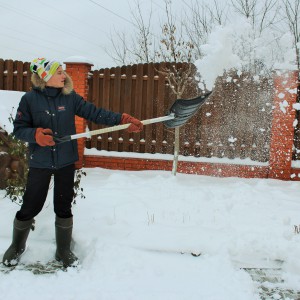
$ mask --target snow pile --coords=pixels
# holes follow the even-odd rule
[[[225,69],[237,68],[241,65],[241,61],[237,54],[233,53],[233,41],[232,37],[234,32],[234,29],[230,27],[226,27],[226,28],[219,26],[211,34],[206,45],[203,45],[201,48],[204,54],[203,58],[195,62],[198,72],[200,73],[205,85],[208,90],[212,90],[215,81],[217,77],[222,75]]]
[[[59,272],[55,275],[34,275],[26,271],[14,271],[7,275],[0,273],[0,294],[2,299],[19,299],[21,283],[27,289],[22,289],[22,300],[46,299],[68,299],[151,300],[191,300],[195,299],[250,300],[259,300],[257,287],[247,272],[240,269],[241,266],[267,266],[272,259],[281,259],[287,261],[283,266],[283,274],[285,282],[280,285],[285,288],[297,289],[300,285],[300,266],[297,260],[300,249],[300,234],[296,234],[294,226],[299,224],[300,199],[300,183],[271,180],[227,178],[216,178],[183,174],[178,174],[175,178],[170,172],[158,171],[146,171],[136,172],[96,169],[86,169],[87,176],[82,179],[86,199],[78,200],[73,209],[74,219],[74,238],[76,242],[74,251],[82,261],[82,268],[78,271]],[[52,201],[53,190],[51,188],[43,210],[36,218],[36,230],[30,233],[27,250],[21,261],[25,263],[32,263],[36,261],[46,262],[53,259],[55,251],[54,226],[54,217]],[[0,260],[11,240],[12,222],[18,206],[0,196]],[[193,257],[189,252],[202,253],[199,257]]]
[[[223,75],[224,71],[228,71],[234,69],[240,73],[245,70],[248,71],[258,71],[261,76],[265,70],[284,69],[292,70],[296,69],[294,62],[296,61],[295,52],[293,45],[293,38],[291,34],[287,33],[282,36],[276,36],[272,30],[266,30],[259,35],[255,32],[247,19],[237,18],[235,22],[225,26],[219,26],[214,29],[209,36],[207,44],[200,46],[204,57],[194,62],[201,77],[200,89],[205,87],[209,90],[213,89],[216,78]]]

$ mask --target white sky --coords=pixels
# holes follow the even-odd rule
[[[95,68],[115,66],[116,65],[107,53],[112,51],[111,48],[110,35],[114,32],[114,28],[121,31],[125,30],[129,33],[134,26],[130,23],[131,11],[130,7],[135,8],[135,0],[122,1],[110,0],[53,0],[49,1],[45,0],[12,0],[8,1],[4,0],[0,0],[0,58],[26,61],[30,61],[34,58],[39,57],[55,58],[61,61],[70,56],[84,56],[93,62]],[[149,14],[152,2],[152,10],[158,25],[160,16],[164,11],[164,2],[157,0],[140,1],[142,10],[145,15]],[[173,0],[172,2],[177,14],[189,9],[189,0]]]
[[[30,61],[37,57],[45,57],[49,59],[56,59],[63,62],[71,56],[84,57],[94,64],[94,69],[117,66],[118,65],[108,53],[115,55],[111,39],[120,42],[119,38],[115,36],[117,32],[126,34],[126,42],[132,43],[131,37],[137,29],[132,21],[132,11],[137,11],[137,3],[139,2],[144,20],[146,23],[152,10],[151,29],[158,41],[161,33],[161,26],[166,19],[165,1],[159,0],[53,0],[9,0],[0,0],[0,58],[26,61]],[[201,65],[201,73],[203,77],[206,69],[212,79],[210,87],[206,76],[206,83],[208,88],[213,87],[214,79],[228,67],[237,67],[237,63],[233,64],[230,54],[235,53],[233,61],[236,62],[238,57],[245,64],[250,62],[253,52],[250,25],[241,17],[235,18],[231,16],[227,31],[212,34],[210,40],[210,50],[205,54],[211,57],[206,66]],[[255,40],[255,56],[264,62],[269,68],[274,68],[274,62],[281,63],[289,64],[295,61],[294,56],[295,52],[292,46],[292,38],[288,32],[284,35],[267,28],[259,38]],[[192,7],[196,0],[172,0],[172,14],[177,21],[189,18]],[[226,11],[225,4],[231,4],[231,0],[215,0]],[[214,1],[206,0],[197,0],[199,4],[208,3],[213,5]],[[212,66],[215,61],[219,72],[213,72]],[[245,37],[250,39],[249,44],[245,43]]]

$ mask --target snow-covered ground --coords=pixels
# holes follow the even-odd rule
[[[286,281],[280,286],[296,290],[300,285],[300,234],[295,233],[295,227],[300,225],[300,182],[289,182],[261,179],[216,178],[196,175],[179,174],[175,177],[166,171],[142,171],[138,172],[118,171],[96,168],[85,170],[88,175],[81,180],[86,199],[79,199],[73,209],[74,217],[74,226],[75,252],[81,260],[81,268],[50,275],[35,275],[27,271],[13,271],[8,274],[0,274],[0,291],[1,299],[67,299],[152,300],[214,299],[229,300],[240,299],[245,300],[259,299],[257,285],[246,271],[239,268],[245,266],[267,266],[272,259],[284,260],[282,278]],[[36,230],[30,233],[27,250],[22,258],[22,262],[29,263],[37,261],[46,262],[53,259],[55,250],[54,229],[54,215],[52,203],[53,190],[51,188],[44,209],[36,218]],[[18,206],[2,196],[4,192],[0,190],[0,259],[11,241],[12,222]],[[203,254],[197,257],[179,252],[189,253],[194,252]]]

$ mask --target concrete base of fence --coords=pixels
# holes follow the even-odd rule
[[[254,178],[268,178],[269,168],[268,166],[260,166],[240,165],[228,164],[197,162],[178,161],[178,173],[213,176],[220,177],[231,177]],[[108,169],[137,171],[142,170],[163,170],[172,172],[172,161],[168,160],[143,159],[139,158],[125,158],[117,157],[97,156],[89,155],[84,157],[84,167],[88,168],[99,167]]]

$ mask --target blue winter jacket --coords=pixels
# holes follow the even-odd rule
[[[86,101],[79,95],[74,92],[71,78],[67,77],[65,87],[61,89],[46,87],[36,78],[38,82],[32,90],[24,95],[21,99],[14,122],[14,127],[13,134],[19,139],[29,143],[29,167],[56,169],[72,164],[78,160],[77,140],[54,145],[56,146],[51,146],[42,147],[37,144],[35,140],[36,127],[51,128],[54,136],[61,136],[72,135],[76,133],[75,126],[75,115],[83,118],[98,124],[102,124],[111,126],[120,124],[122,114],[95,107],[92,103]]]

